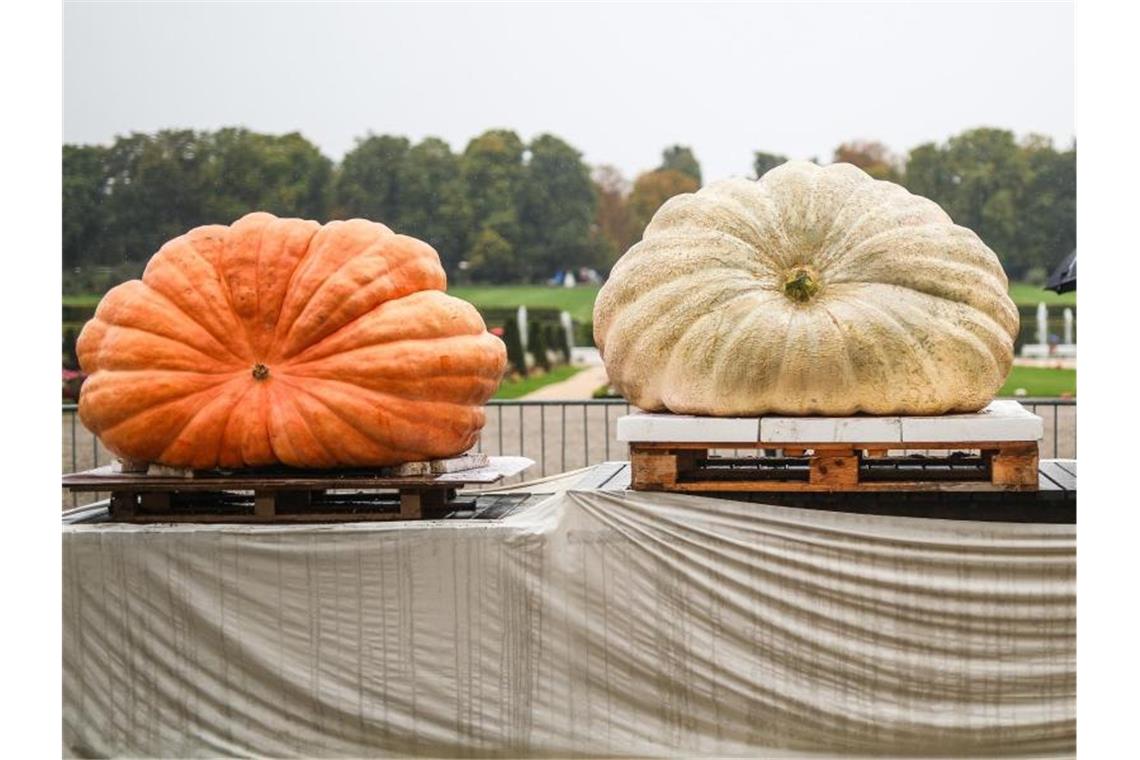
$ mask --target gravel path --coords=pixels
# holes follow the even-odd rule
[[[593,393],[608,382],[608,376],[604,366],[590,366],[577,373],[568,379],[563,381],[545,386],[523,397],[527,400],[576,400],[593,398]]]

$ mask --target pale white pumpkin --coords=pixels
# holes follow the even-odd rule
[[[1011,367],[1019,314],[1007,293],[1008,280],[996,256],[971,230],[955,224],[937,204],[889,182],[875,180],[853,165],[789,162],[766,173],[760,180],[729,179],[671,199],[654,215],[642,238],[616,263],[594,306],[594,335],[613,386],[641,409],[719,416],[776,413],[801,415],[926,414],[972,411],[985,407],[1003,383]]]

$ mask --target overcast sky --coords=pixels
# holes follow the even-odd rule
[[[1047,134],[1065,145],[1075,136],[1073,10],[1069,3],[621,5],[422,4],[238,3],[159,4],[67,3],[65,7],[64,140],[73,143],[109,143],[118,134],[180,127],[206,130],[235,124],[274,134],[298,130],[336,160],[367,132],[445,138],[457,151],[485,128],[512,127],[526,140],[549,130],[577,147],[591,164],[612,163],[629,176],[656,166],[664,145],[692,145],[707,180],[749,173],[754,149],[801,158],[829,158],[836,144],[854,138],[880,139],[898,153],[925,141],[940,141],[963,129],[986,125]]]

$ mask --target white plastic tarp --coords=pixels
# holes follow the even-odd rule
[[[800,755],[1066,755],[1075,747],[1075,526],[948,521],[803,510],[692,496],[569,490],[502,520],[290,526],[177,526],[77,525],[64,528],[64,746],[71,756],[575,756],[633,755],[782,757]]]

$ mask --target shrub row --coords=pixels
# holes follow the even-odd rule
[[[523,349],[516,319],[512,318],[502,323],[502,338],[506,344],[508,360],[513,370],[524,376],[529,373],[525,354],[529,353],[535,366],[549,372],[552,366],[550,355],[555,354],[560,362],[565,363],[570,362],[571,350],[561,323],[542,322],[531,320],[528,325],[528,353]]]
[[[65,323],[77,323],[82,324],[94,317],[96,309],[96,305],[74,305],[64,304],[62,308],[62,321]]]

